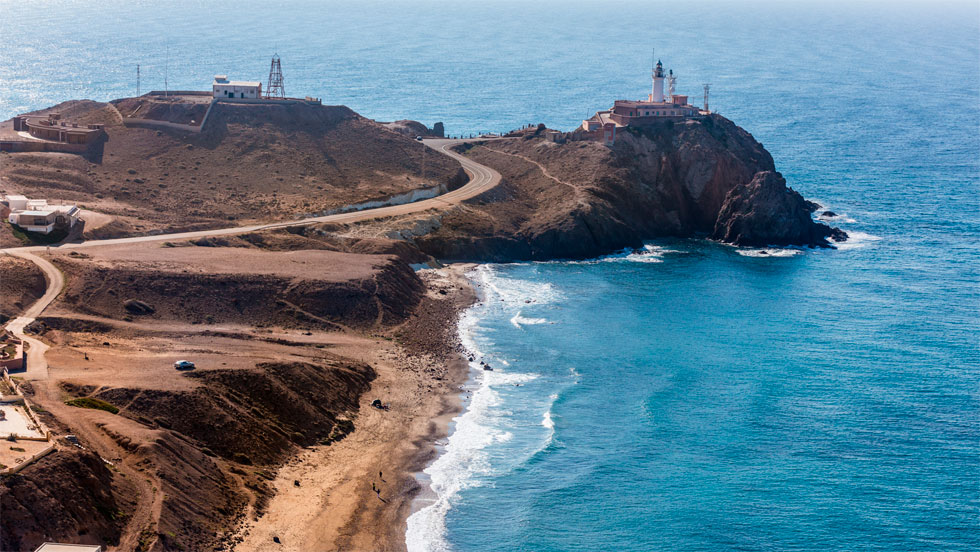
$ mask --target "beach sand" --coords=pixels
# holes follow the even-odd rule
[[[248,520],[240,533],[244,540],[234,550],[244,552],[278,550],[298,552],[344,550],[396,551],[405,549],[406,520],[411,511],[411,504],[421,487],[413,475],[435,456],[434,440],[446,436],[450,419],[460,408],[459,389],[467,376],[467,365],[460,353],[455,327],[460,311],[474,302],[475,294],[465,277],[466,264],[419,272],[429,289],[415,316],[398,328],[376,339],[353,340],[335,352],[370,363],[378,373],[370,391],[363,396],[354,432],[339,443],[307,449],[282,467],[272,485],[276,491],[263,517]],[[391,409],[383,411],[370,405],[377,398]]]

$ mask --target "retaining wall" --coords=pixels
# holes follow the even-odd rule
[[[125,126],[140,126],[162,128],[166,128],[198,133],[202,131],[204,124],[203,119],[201,125],[190,125],[149,119],[135,118],[127,118],[123,117],[122,121]]]
[[[86,153],[89,146],[88,144],[72,144],[56,142],[25,140],[21,141],[3,140],[0,143],[0,151],[13,152],[50,152],[73,153]]]
[[[31,463],[47,455],[56,450],[56,445],[51,445],[26,459],[20,463],[9,467],[1,473],[9,474],[13,474],[18,472]]]

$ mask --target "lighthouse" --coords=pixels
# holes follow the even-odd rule
[[[653,90],[649,101],[660,103],[664,102],[664,77],[665,77],[661,61],[658,61],[652,73],[653,85]]]

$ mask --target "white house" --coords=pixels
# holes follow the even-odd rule
[[[70,229],[79,221],[80,209],[74,205],[57,205],[49,204],[43,199],[29,199],[24,196],[16,195],[4,196],[4,201],[10,210],[8,221],[28,231],[46,234],[50,233],[56,229]]]
[[[69,544],[49,542],[45,542],[34,551],[37,552],[102,552],[103,548],[99,545]]]
[[[262,95],[261,86],[261,82],[255,81],[229,81],[226,75],[215,75],[213,85],[213,98],[260,99]]]

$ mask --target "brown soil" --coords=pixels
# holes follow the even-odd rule
[[[7,551],[32,550],[43,541],[69,541],[81,544],[118,544],[126,518],[124,512],[134,505],[125,498],[133,496],[134,486],[124,478],[115,473],[93,452],[68,447],[48,455],[14,475],[0,479],[0,510],[3,516],[3,529],[0,533],[0,549]]]
[[[0,154],[0,191],[75,203],[121,218],[125,224],[102,228],[99,237],[115,237],[158,230],[172,231],[224,226],[262,220],[284,220],[442,184],[457,186],[465,177],[458,162],[435,153],[413,139],[360,116],[344,106],[216,104],[203,133],[122,126],[114,107],[84,100],[51,107],[73,121],[105,123],[108,138],[100,159],[89,160],[79,155],[47,153]],[[0,233],[0,246],[17,245]]]
[[[263,517],[245,526],[245,539],[235,550],[241,552],[269,551],[275,536],[281,543],[274,549],[288,551],[404,550],[406,523],[412,503],[420,488],[414,476],[436,453],[431,443],[447,434],[449,418],[459,410],[459,387],[466,379],[466,369],[454,332],[460,309],[470,306],[475,295],[458,268],[422,272],[428,290],[415,315],[393,333],[397,344],[382,341],[356,354],[370,354],[378,375],[369,394],[363,395],[357,430],[337,445],[309,449],[283,467],[273,484],[276,493]],[[366,403],[376,397],[389,407],[389,411],[370,408]]]
[[[404,548],[404,523],[418,486],[412,474],[432,455],[431,439],[444,434],[466,369],[455,352],[452,335],[457,312],[473,298],[459,273],[411,272],[405,261],[419,258],[417,250],[390,240],[336,237],[322,227],[174,244],[113,246],[72,252],[54,251],[48,255],[66,274],[66,291],[35,326],[52,348],[47,352],[49,379],[24,385],[44,422],[59,435],[76,434],[84,447],[113,463],[95,486],[71,478],[49,492],[61,502],[74,495],[83,506],[114,499],[116,510],[93,521],[52,511],[62,525],[46,518],[6,524],[4,537],[13,549],[33,549],[43,532],[73,542],[101,542],[116,550],[266,550],[278,536],[285,550],[398,550]],[[67,406],[64,401],[79,397],[98,399],[119,408],[118,413]],[[131,296],[153,306],[152,314],[132,314],[121,305]],[[44,463],[26,467],[21,476],[44,486]],[[65,462],[74,449],[63,442],[47,462]],[[174,360],[193,360],[198,368],[185,373],[173,369]],[[27,496],[15,508],[47,512]],[[225,307],[242,298],[240,312]],[[390,410],[370,407],[376,397]],[[383,489],[381,497],[372,492],[372,483]],[[383,254],[348,253],[354,249]]]
[[[5,255],[0,257],[0,324],[8,319],[17,317],[25,309],[44,294],[46,287],[46,283],[43,272],[35,265],[27,260]]]
[[[97,248],[83,254],[56,253],[51,258],[68,277],[68,283],[58,305],[75,312],[118,319],[140,317],[156,320],[176,320],[201,323],[237,322],[266,326],[298,327],[305,326],[327,328],[343,326],[364,328],[401,322],[412,311],[422,295],[422,284],[405,262],[394,257],[345,253],[321,250],[273,252],[250,248],[220,247],[168,247],[164,245],[129,244]],[[133,310],[132,303],[137,301],[149,307]]]

